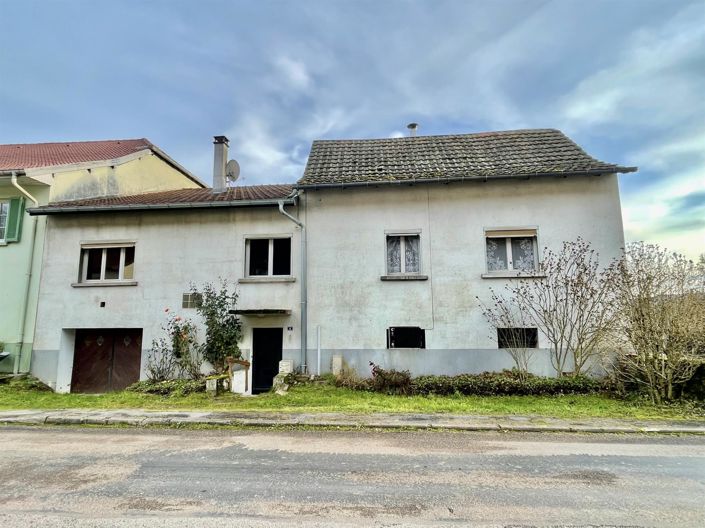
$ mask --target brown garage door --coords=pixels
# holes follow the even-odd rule
[[[71,392],[98,393],[120,390],[139,380],[141,361],[141,351],[142,329],[91,329],[89,330],[76,330],[76,336],[71,387]]]

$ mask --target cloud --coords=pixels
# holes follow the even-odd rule
[[[283,56],[276,59],[275,66],[283,79],[289,87],[298,90],[307,90],[310,86],[312,82],[304,62],[292,59],[289,57]]]
[[[705,89],[705,79],[700,68],[705,67],[705,3],[689,5],[665,23],[639,29],[632,35],[615,63],[594,73],[581,81],[573,91],[563,98],[561,103],[564,119],[570,128],[579,128],[622,121],[628,126],[663,127],[703,111],[705,104],[702,94]]]

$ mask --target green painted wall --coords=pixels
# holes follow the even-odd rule
[[[22,225],[22,232],[19,242],[0,245],[0,339],[5,345],[5,351],[10,352],[10,357],[0,361],[0,372],[12,372],[16,365],[21,373],[29,370],[37,307],[38,291],[41,269],[44,234],[46,223],[46,217],[30,217],[25,210]],[[49,200],[49,186],[22,184],[22,186],[42,204]],[[22,195],[11,185],[9,177],[1,177],[0,182],[0,199],[16,198]],[[23,306],[29,280],[30,286],[23,337],[19,335],[23,314]],[[33,225],[37,225],[33,260],[31,254]],[[25,207],[31,207],[33,203],[26,199]],[[29,274],[29,265],[32,261],[31,280]]]

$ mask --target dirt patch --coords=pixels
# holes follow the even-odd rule
[[[419,516],[426,510],[428,506],[417,504],[338,504],[317,502],[317,503],[302,504],[282,502],[268,504],[265,509],[270,515],[281,516],[293,516],[339,518],[359,518],[396,517],[411,518]]]
[[[185,509],[191,509],[202,505],[202,501],[189,500],[177,501],[165,501],[154,498],[137,497],[129,499],[119,504],[118,509],[130,511],[155,511],[166,512],[181,511]]]
[[[455,437],[448,437],[446,442],[444,438],[427,435],[408,436],[403,434],[366,434],[362,442],[359,434],[325,434],[304,436],[296,434],[261,434],[240,435],[232,438],[247,449],[259,451],[282,451],[294,453],[347,455],[384,455],[417,456],[432,454],[456,455],[492,453],[506,451],[500,443],[485,442],[472,444]]]
[[[4,467],[0,473],[0,486],[7,487],[36,489],[38,487],[69,491],[81,490],[89,487],[108,484],[119,481],[126,480],[139,466],[130,460],[117,461],[113,460],[109,462],[104,461],[69,467],[62,466],[58,464],[32,463],[11,463]]]
[[[571,481],[594,485],[607,485],[616,483],[618,479],[617,475],[611,472],[600,470],[581,470],[573,472],[563,473],[554,476],[554,479]]]

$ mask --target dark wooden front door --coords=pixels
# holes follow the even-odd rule
[[[89,330],[77,330],[76,335],[71,386],[71,392],[90,393],[100,393],[119,390],[123,389],[139,380],[141,364],[141,351],[142,329],[91,329]]]
[[[253,358],[252,362],[253,374],[253,393],[259,393],[269,391],[273,384],[273,379],[278,373],[279,367],[279,363],[282,359],[282,348],[283,328],[253,328]]]

